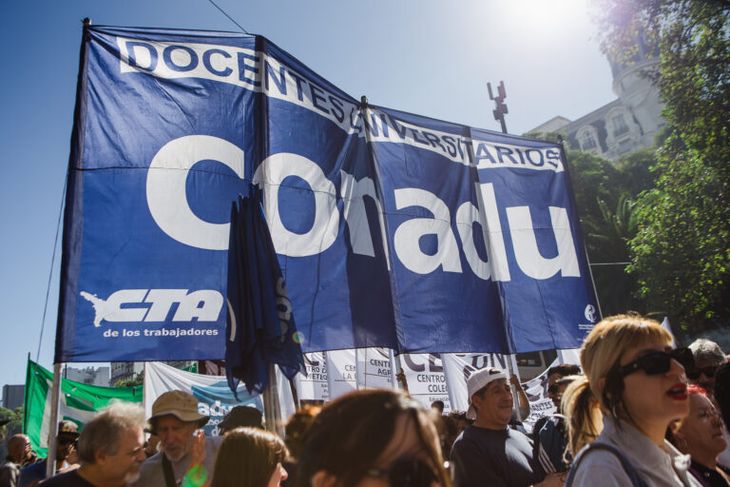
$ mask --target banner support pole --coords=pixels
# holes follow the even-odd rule
[[[49,429],[47,442],[48,446],[46,469],[46,478],[50,478],[55,473],[57,434],[59,415],[60,392],[61,378],[61,363],[59,362],[54,364],[51,400],[51,412],[49,422]]]
[[[280,407],[278,395],[278,382],[275,369],[275,364],[269,363],[269,383],[264,391],[263,396],[264,408],[266,424],[266,429],[284,438],[284,431],[281,420]]]
[[[400,363],[395,354],[395,351],[391,348],[389,350],[391,366],[391,377],[392,387],[397,390],[399,389],[398,380],[398,376],[402,373],[402,369]]]
[[[290,378],[292,379],[288,379],[289,386],[291,391],[293,400],[297,411],[301,409],[301,404],[295,382],[294,378]]]
[[[511,383],[511,379],[512,375],[516,375],[519,381],[520,378],[516,360],[516,354],[508,354],[508,358],[505,362],[507,365],[508,372],[508,376],[507,383],[510,384],[510,388],[513,392],[512,391],[513,403],[513,413],[520,422],[523,419],[520,414],[519,395],[519,391],[515,390]]]

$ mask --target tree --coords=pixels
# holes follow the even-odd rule
[[[730,320],[730,307],[727,298],[730,293],[730,199],[729,194],[730,126],[730,3],[717,0],[692,1],[687,0],[594,0],[598,7],[602,49],[614,60],[629,64],[638,49],[659,54],[659,71],[647,74],[655,81],[665,105],[664,116],[667,122],[666,139],[661,143],[653,169],[656,182],[652,189],[638,195],[635,208],[638,232],[628,243],[634,263],[629,267],[638,277],[642,292],[652,309],[664,312],[684,327],[696,327]]]
[[[636,277],[627,272],[627,263],[630,258],[628,243],[637,232],[634,197],[651,186],[652,178],[647,168],[654,159],[651,151],[640,152],[614,163],[588,153],[576,151],[568,154],[575,198],[598,296],[604,316],[632,310],[646,312],[643,300],[638,297],[639,289]]]
[[[139,386],[144,384],[144,369],[131,378],[123,379],[119,379],[115,381],[112,385],[112,387],[130,387]]]
[[[0,406],[0,424],[3,424],[0,428],[0,438],[7,438],[22,431],[24,410],[23,405],[13,410],[11,410]]]

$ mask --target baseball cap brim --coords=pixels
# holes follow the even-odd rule
[[[198,413],[186,412],[181,411],[176,409],[165,410],[159,411],[154,415],[149,418],[148,422],[152,425],[152,421],[157,418],[170,415],[175,417],[181,421],[186,422],[197,422],[200,427],[201,427],[208,423],[209,420],[209,416],[205,416]]]

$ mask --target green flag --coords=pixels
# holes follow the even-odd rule
[[[97,411],[105,407],[114,399],[129,402],[143,402],[143,386],[116,388],[95,386],[73,381],[62,379],[59,413],[59,420],[66,419],[76,422],[81,430],[84,424],[92,419]],[[47,441],[50,424],[51,406],[51,397],[53,378],[52,372],[29,360],[27,370],[24,404],[24,432],[29,438],[32,446],[40,456],[45,456],[47,451]]]

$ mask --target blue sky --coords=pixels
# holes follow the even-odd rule
[[[359,2],[326,0],[216,0],[219,5],[250,33],[262,34],[355,98],[366,94],[371,103],[445,120],[499,131],[485,85],[505,80],[509,110],[507,125],[510,133],[523,133],[558,114],[574,119],[614,99],[608,63],[599,50],[585,0],[400,0]],[[89,16],[98,25],[171,27],[237,31],[237,27],[206,0],[141,0],[107,1],[7,0],[0,3],[0,37],[3,46],[0,100],[0,228],[0,337],[0,385],[24,383],[26,354],[36,357],[55,234],[64,185],[72,124],[82,19]],[[51,367],[59,282],[60,255],[56,257],[39,363]]]

